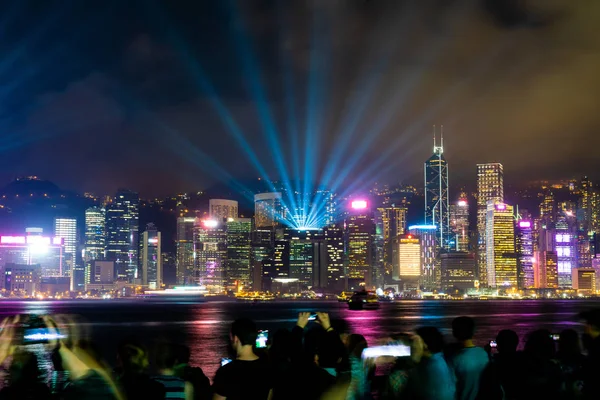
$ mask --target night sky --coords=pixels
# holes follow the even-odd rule
[[[357,189],[373,181],[421,183],[423,163],[431,154],[433,125],[444,125],[446,156],[450,164],[450,183],[473,183],[476,162],[503,162],[507,182],[518,183],[529,179],[598,176],[600,135],[600,37],[597,26],[600,4],[597,0],[478,1],[474,0],[226,0],[30,1],[4,1],[0,6],[1,143],[0,186],[22,175],[36,174],[68,190],[111,193],[118,187],[128,187],[149,196],[203,188],[221,182],[266,177],[350,185]]]

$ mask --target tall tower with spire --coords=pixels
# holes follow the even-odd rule
[[[440,142],[439,147],[437,143],[435,125],[433,131],[433,155],[424,163],[425,201],[425,224],[436,225],[436,237],[437,247],[441,249],[449,250],[451,233],[449,219],[449,197],[448,164],[444,157],[443,138],[443,126],[441,127]]]

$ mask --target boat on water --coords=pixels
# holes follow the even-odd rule
[[[358,310],[379,309],[380,307],[378,296],[373,292],[361,291],[363,292],[356,292],[348,301],[348,306],[350,310]]]
[[[160,290],[153,290],[147,291],[142,295],[137,297],[147,300],[154,301],[203,301],[207,300],[205,296],[209,293],[204,286],[182,286],[170,289]]]
[[[342,292],[337,298],[339,302],[348,302],[350,299],[354,294],[354,292]]]
[[[270,293],[260,292],[252,292],[250,293],[240,293],[236,295],[236,300],[241,301],[248,302],[252,302],[256,303],[257,302],[274,301],[276,296]]]

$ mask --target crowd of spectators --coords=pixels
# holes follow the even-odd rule
[[[394,334],[370,346],[361,334],[348,332],[325,313],[300,313],[294,327],[273,332],[265,349],[256,347],[258,331],[254,321],[239,318],[231,326],[229,338],[232,355],[218,370],[211,382],[201,369],[190,365],[190,349],[182,344],[161,342],[150,351],[135,337],[124,339],[117,348],[117,368],[111,368],[103,362],[99,350],[79,332],[77,323],[65,317],[42,317],[50,338],[45,345],[51,355],[55,371],[64,371],[68,379],[59,385],[49,385],[43,381],[37,357],[19,342],[19,328],[27,317],[19,316],[4,320],[0,337],[0,360],[10,378],[0,392],[0,399],[73,399],[84,400],[117,399],[253,400],[308,399],[344,400],[393,399],[442,400],[594,399],[600,394],[600,309],[580,314],[585,329],[581,337],[575,330],[567,329],[558,334],[545,330],[536,330],[521,338],[511,329],[501,330],[493,341],[477,347],[476,320],[466,316],[455,318],[452,323],[452,340],[447,341],[436,327],[424,326],[411,333]]]

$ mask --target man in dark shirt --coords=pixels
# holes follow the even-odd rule
[[[239,399],[252,400],[266,400],[271,398],[272,381],[268,363],[257,356],[254,352],[254,347],[257,337],[257,329],[255,323],[248,319],[238,319],[231,325],[230,340],[236,355],[236,359],[230,363],[223,366],[217,371],[213,385],[213,400],[235,400]]]

